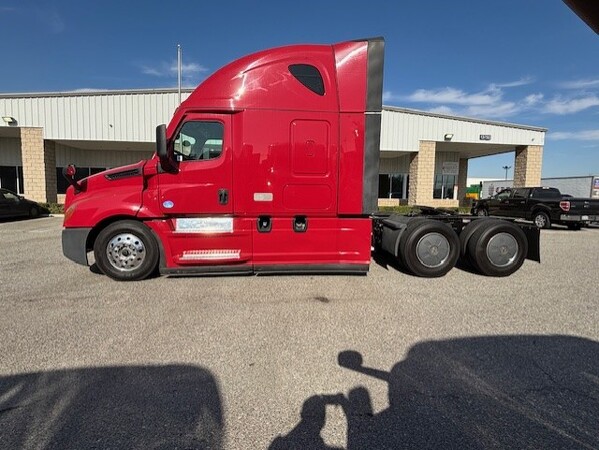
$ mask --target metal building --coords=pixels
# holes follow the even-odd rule
[[[138,161],[150,156],[154,150],[155,126],[169,121],[178,103],[177,89],[65,92],[58,93],[0,94],[0,185],[42,202],[62,202],[66,185],[60,174],[64,166],[75,163],[79,173],[92,174],[105,169]],[[382,116],[379,203],[385,205],[404,203],[437,206],[457,206],[465,197],[469,159],[506,152],[514,152],[515,185],[536,185],[540,183],[543,145],[546,129],[542,128],[429,113],[402,108],[384,107]],[[183,90],[183,100],[192,90]]]

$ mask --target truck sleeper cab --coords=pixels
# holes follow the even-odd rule
[[[451,269],[461,255],[469,256],[484,274],[505,275],[517,270],[539,240],[513,224],[476,227],[463,218],[436,216],[425,218],[371,217],[377,210],[377,198],[384,42],[382,37],[329,45],[297,45],[263,51],[234,61],[209,77],[177,108],[169,125],[157,127],[156,152],[152,159],[104,172],[76,182],[72,166],[64,174],[71,184],[67,192],[62,240],[64,256],[80,264],[88,265],[88,252],[93,251],[97,267],[115,280],[141,280],[158,271],[166,275],[281,273],[341,273],[364,274],[369,270],[373,229],[375,246],[396,256],[411,272],[421,276],[441,276]],[[500,269],[485,271],[485,258]]]

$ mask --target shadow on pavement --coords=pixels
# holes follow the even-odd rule
[[[373,414],[369,391],[359,385],[347,394],[317,395],[309,398],[304,404],[300,422],[288,435],[276,437],[270,448],[327,448],[318,437],[327,419],[323,415],[326,404],[341,405],[347,419],[347,449],[540,448],[570,448],[599,449],[599,344],[587,339],[565,336],[495,336],[424,342],[411,348],[405,360],[398,362],[389,372],[365,366],[360,352],[344,351],[339,354],[338,363],[342,367],[389,383],[389,408]]]
[[[224,432],[223,414],[217,381],[209,371],[198,367],[182,365],[165,366],[133,366],[77,369],[34,373],[0,377],[0,441],[2,448],[82,449],[87,448],[192,449],[222,449]]]

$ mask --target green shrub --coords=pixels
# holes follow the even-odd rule
[[[51,214],[64,214],[64,206],[63,204],[55,203],[38,203],[44,212]]]

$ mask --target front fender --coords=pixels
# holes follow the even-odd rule
[[[79,198],[75,197],[65,212],[64,225],[65,228],[81,228],[88,227],[92,228],[105,219],[116,216],[126,216],[135,217],[141,208],[142,194],[140,186],[119,186],[118,188],[104,189],[98,191],[85,193]]]

